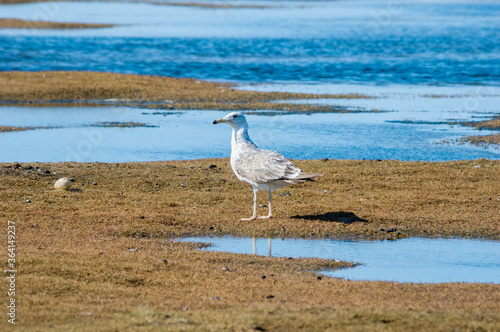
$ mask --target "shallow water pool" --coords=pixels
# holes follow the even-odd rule
[[[430,238],[411,238],[395,240],[372,241],[364,240],[342,240],[320,239],[313,240],[295,239],[261,239],[226,237],[193,237],[179,239],[180,241],[209,243],[213,245],[202,250],[231,252],[242,254],[254,254],[278,257],[313,257],[355,262],[362,264],[353,268],[321,272],[327,276],[356,280],[432,283],[463,282],[474,283],[500,283],[500,241],[460,239]]]

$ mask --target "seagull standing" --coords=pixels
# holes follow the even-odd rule
[[[257,199],[257,194],[258,190],[268,190],[269,212],[267,216],[263,216],[258,218],[268,218],[272,217],[271,195],[272,191],[279,189],[292,184],[299,184],[321,175],[303,172],[283,156],[275,151],[264,150],[257,147],[250,138],[248,132],[248,125],[244,115],[238,112],[233,112],[220,119],[213,121],[213,124],[226,123],[232,127],[231,152],[231,166],[238,179],[251,185],[253,189],[254,199],[253,214],[251,218],[243,218],[240,220],[251,220],[256,219]]]

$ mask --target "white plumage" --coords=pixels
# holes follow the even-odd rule
[[[231,155],[231,166],[238,179],[251,185],[254,192],[254,206],[252,218],[244,218],[241,220],[251,220],[256,218],[257,196],[258,190],[268,190],[269,214],[260,218],[268,218],[272,217],[271,198],[272,191],[282,188],[291,184],[298,184],[321,175],[306,173],[301,171],[282,155],[276,152],[260,149],[253,143],[248,134],[248,125],[243,114],[236,112],[232,112],[224,117],[213,122],[213,124],[226,123],[232,126]]]

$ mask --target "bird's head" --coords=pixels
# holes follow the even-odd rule
[[[248,125],[245,118],[243,114],[238,112],[233,112],[228,114],[224,117],[213,121],[213,124],[226,123],[230,125],[234,128],[243,127],[248,127]]]

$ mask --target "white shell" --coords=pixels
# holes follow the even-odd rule
[[[66,177],[58,179],[55,183],[53,187],[57,190],[67,190],[71,187],[72,183],[72,181],[68,178]]]

